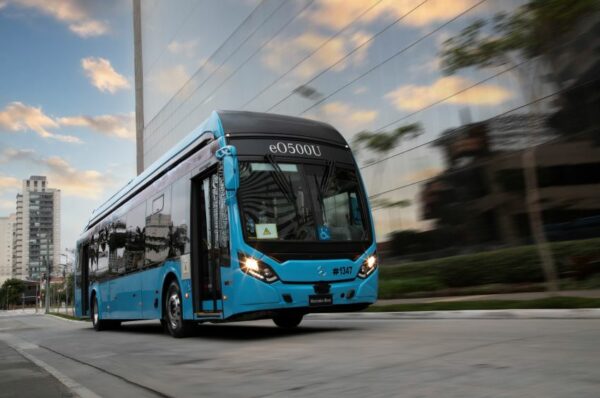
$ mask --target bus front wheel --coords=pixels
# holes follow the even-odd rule
[[[299,313],[282,313],[274,316],[273,321],[278,327],[286,329],[291,329],[297,327],[301,322],[303,318],[303,314]]]
[[[174,337],[179,338],[184,337],[189,334],[192,325],[183,319],[183,311],[180,286],[176,281],[171,281],[164,299],[164,314],[162,323],[166,326],[167,331]]]
[[[94,295],[92,302],[91,309],[91,316],[93,328],[97,331],[107,330],[119,327],[121,322],[120,321],[104,320],[100,319],[98,301]]]

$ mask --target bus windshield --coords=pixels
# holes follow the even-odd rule
[[[246,241],[367,241],[369,236],[360,186],[354,168],[337,165],[332,161],[322,164],[286,163],[278,163],[271,157],[267,157],[267,162],[240,162],[240,186],[238,196]]]

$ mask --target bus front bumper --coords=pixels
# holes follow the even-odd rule
[[[378,282],[378,269],[365,279],[357,278],[351,280],[334,282],[324,282],[318,281],[301,283],[297,282],[289,283],[279,281],[268,284],[243,273],[236,278],[238,288],[231,297],[236,299],[228,303],[227,318],[240,314],[261,311],[272,311],[277,312],[289,310],[300,311],[305,313],[318,312],[328,312],[351,311],[363,309],[377,300]]]

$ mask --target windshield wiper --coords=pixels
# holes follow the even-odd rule
[[[324,197],[328,189],[334,173],[336,164],[335,161],[329,160],[328,160],[326,164],[326,169],[322,180],[320,185],[320,189],[322,193]]]

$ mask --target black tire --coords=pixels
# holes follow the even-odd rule
[[[180,338],[189,335],[190,332],[193,325],[192,323],[183,319],[182,299],[180,287],[176,281],[172,281],[169,286],[163,301],[163,320],[161,321],[170,335],[176,338]]]
[[[278,327],[286,329],[292,329],[297,327],[301,322],[303,318],[304,314],[300,313],[281,313],[273,317],[273,321]]]
[[[90,307],[90,315],[92,322],[93,328],[97,331],[107,330],[109,325],[105,320],[101,320],[99,314],[98,307],[99,309],[98,302],[96,296],[94,296]]]

